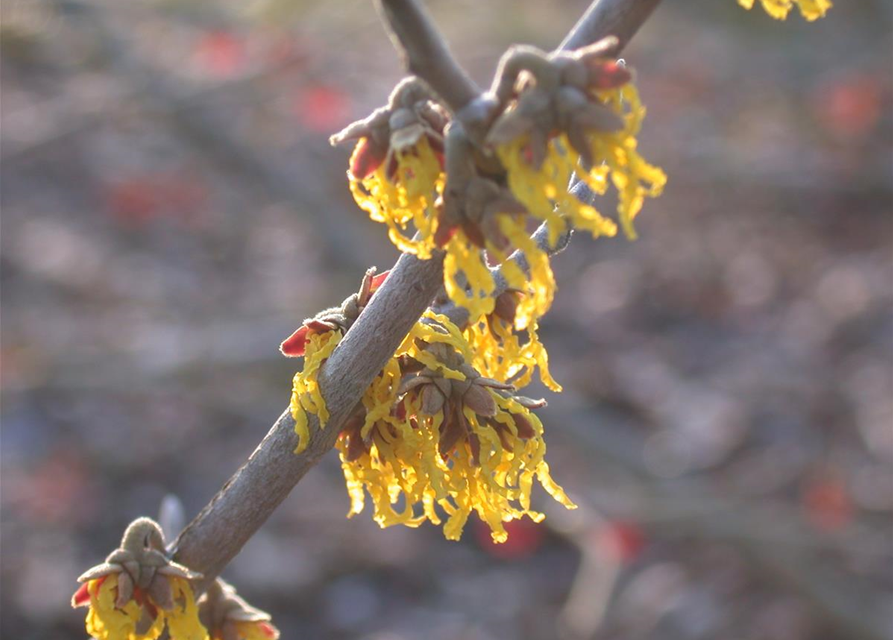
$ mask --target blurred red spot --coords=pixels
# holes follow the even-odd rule
[[[150,181],[138,178],[118,181],[107,187],[105,196],[110,213],[122,222],[140,224],[155,216],[160,207],[158,195]]]
[[[607,554],[621,563],[627,563],[636,559],[641,553],[646,544],[646,540],[643,531],[636,523],[625,521],[612,521],[605,524],[598,532],[598,545]]]
[[[109,214],[125,225],[139,227],[158,217],[167,216],[188,224],[197,222],[206,202],[208,194],[200,179],[188,172],[180,171],[160,174],[146,174],[111,182],[104,187],[103,196]]]
[[[294,115],[302,125],[313,132],[324,133],[329,133],[346,123],[349,117],[350,109],[349,99],[346,93],[340,88],[328,85],[318,84],[298,91],[294,101]]]
[[[194,53],[195,60],[203,70],[217,77],[226,77],[234,74],[243,68],[246,60],[246,50],[244,39],[228,31],[223,30],[209,31],[199,38],[195,46]]]
[[[25,474],[9,483],[8,496],[17,505],[26,521],[54,524],[61,524],[87,521],[92,517],[95,506],[90,488],[89,470],[81,459],[72,453],[60,450],[50,454]]]
[[[867,75],[855,74],[829,81],[817,89],[812,101],[817,117],[824,127],[837,136],[844,138],[856,138],[865,136],[874,130],[882,114],[882,97],[878,78]]]
[[[528,557],[534,554],[542,545],[544,536],[543,527],[527,518],[503,523],[509,536],[505,543],[493,543],[491,535],[491,530],[487,524],[479,520],[473,522],[475,538],[481,548],[489,554],[500,559],[513,560]]]
[[[270,638],[274,638],[278,637],[278,633],[276,629],[268,623],[264,622],[259,622],[258,627],[265,636]]]
[[[853,506],[850,498],[841,481],[836,476],[828,476],[810,481],[805,488],[802,497],[802,503],[808,518],[816,528],[826,531],[834,531],[842,529],[850,523],[853,517]]]

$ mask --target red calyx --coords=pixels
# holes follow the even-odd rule
[[[368,138],[361,138],[357,144],[351,157],[349,168],[350,174],[356,179],[361,180],[366,178],[375,172],[384,160],[387,154],[387,148],[383,148]]]
[[[599,90],[613,89],[627,84],[631,80],[632,75],[629,69],[615,61],[600,61],[589,67],[589,85],[592,89]]]
[[[431,135],[426,135],[430,147],[435,156],[438,161],[441,170],[445,169],[445,151],[443,142]]]
[[[374,276],[373,277],[371,283],[370,290],[370,294],[378,290],[383,284],[385,280],[389,274],[390,270],[388,270]]]
[[[301,325],[294,333],[281,343],[280,348],[281,353],[287,357],[302,357],[305,353],[305,347],[308,336],[309,327]]]
[[[90,601],[89,586],[89,582],[82,583],[72,597],[71,602],[72,607],[79,607],[88,605]]]
[[[458,229],[458,225],[448,225],[444,224],[443,218],[441,215],[441,219],[435,232],[434,240],[437,247],[443,247],[449,242]]]

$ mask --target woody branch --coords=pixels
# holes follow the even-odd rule
[[[424,261],[404,253],[388,277],[322,368],[318,379],[321,392],[331,413],[325,430],[320,430],[315,416],[310,416],[311,441],[301,454],[293,454],[297,441],[290,412],[286,409],[249,458],[177,538],[173,546],[175,560],[203,574],[205,579],[196,585],[200,592],[222,571],[310,469],[334,446],[341,428],[367,388],[442,287],[442,253]],[[381,0],[380,8],[408,68],[427,82],[455,112],[480,101],[480,92],[452,56],[424,10],[413,0]],[[647,18],[659,0],[596,0],[564,41],[563,48],[581,47],[611,33],[619,36],[621,48]]]

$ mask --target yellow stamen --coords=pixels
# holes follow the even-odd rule
[[[475,512],[491,529],[493,541],[506,541],[505,522],[527,516],[538,522],[544,515],[530,509],[530,494],[534,477],[557,500],[569,508],[574,506],[551,477],[544,461],[545,449],[542,424],[535,415],[516,401],[489,390],[498,410],[493,420],[504,432],[501,439],[494,425],[482,419],[467,406],[462,407],[464,417],[480,444],[476,458],[468,438],[462,438],[445,456],[440,453],[440,431],[445,419],[442,411],[432,416],[421,413],[421,400],[417,387],[400,399],[406,415],[400,419],[392,409],[400,370],[396,359],[406,355],[448,375],[454,371],[435,360],[425,346],[431,343],[447,343],[472,362],[473,348],[464,335],[446,318],[429,311],[422,322],[417,323],[381,374],[368,389],[362,401],[368,415],[362,431],[370,448],[354,460],[348,460],[348,439],[342,436],[338,442],[350,503],[349,517],[364,510],[367,491],[372,501],[374,519],[382,528],[398,524],[415,527],[426,521],[439,525],[442,521],[441,510],[447,517],[442,529],[447,539],[458,540],[471,512]],[[518,348],[530,369],[535,364],[543,368],[537,351],[538,339],[532,325],[528,342]],[[533,437],[521,440],[512,415],[522,415],[533,430]],[[513,367],[508,362],[496,365],[501,373]]]
[[[773,18],[782,20],[786,19],[795,4],[799,9],[801,14],[806,20],[811,21],[824,17],[829,9],[833,6],[830,0],[760,0],[760,2],[766,12]],[[752,8],[755,0],[738,0],[739,4],[748,10]]]
[[[429,258],[434,247],[433,237],[436,230],[437,217],[433,205],[438,195],[442,193],[445,179],[438,159],[431,148],[427,138],[423,136],[412,148],[394,152],[397,163],[396,174],[391,178],[387,177],[388,160],[384,161],[373,174],[361,181],[350,177],[350,189],[357,204],[370,215],[372,220],[386,224],[393,244],[403,252],[414,254],[423,259]],[[415,240],[407,230],[411,222],[419,236]]]
[[[317,379],[320,366],[332,353],[343,335],[339,329],[325,332],[308,332],[308,338],[306,343],[303,369],[294,375],[290,407],[291,413],[295,423],[295,430],[299,441],[294,453],[300,453],[306,449],[310,438],[308,413],[318,416],[320,428],[324,428],[329,416],[325,401],[320,391]]]

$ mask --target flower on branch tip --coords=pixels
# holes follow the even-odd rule
[[[825,16],[828,10],[833,6],[830,0],[760,0],[760,2],[766,12],[773,18],[782,20],[786,19],[788,15],[795,5],[799,8],[801,14],[807,21],[814,21]],[[753,7],[755,0],[737,0],[740,5],[749,10]]]
[[[210,632],[210,640],[278,640],[280,632],[271,622],[271,615],[250,605],[238,595],[232,586],[218,578],[198,600],[199,616]]]
[[[373,519],[382,527],[398,524],[417,526],[426,520],[438,525],[445,513],[444,536],[457,541],[472,510],[491,527],[493,541],[502,542],[508,537],[503,523],[526,515],[539,522],[544,516],[530,509],[530,495],[534,477],[557,500],[569,508],[575,507],[551,477],[546,463],[542,424],[532,410],[544,406],[545,402],[514,395],[514,387],[507,382],[482,376],[472,365],[473,347],[447,318],[429,311],[413,328],[396,353],[363,396],[362,405],[339,436],[338,445],[351,505],[349,516],[363,511],[367,492],[374,505]]]
[[[318,417],[320,428],[325,426],[329,416],[325,401],[320,391],[317,379],[320,367],[332,353],[340,341],[359,316],[375,292],[383,283],[389,272],[376,275],[376,268],[370,268],[364,276],[359,291],[346,299],[340,306],[325,310],[308,320],[283,342],[280,349],[284,355],[292,357],[304,356],[304,367],[294,375],[290,405],[290,411],[295,423],[295,431],[299,441],[295,452],[300,453],[308,446],[310,438],[308,412]]]
[[[120,547],[110,554],[105,562],[90,569],[78,578],[81,586],[72,597],[72,607],[87,606],[86,628],[91,637],[101,640],[156,640],[166,628],[172,640],[208,640],[207,632],[199,620],[197,607],[190,583],[202,576],[169,559],[165,554],[165,543],[161,527],[149,518],[139,518],[129,525],[123,536]]]
[[[494,149],[508,172],[508,184],[513,194],[533,216],[548,223],[550,244],[554,244],[568,225],[589,231],[595,236],[616,234],[616,224],[568,192],[569,181],[575,172],[597,195],[606,193],[609,177],[618,193],[618,215],[625,232],[632,239],[636,235],[631,222],[641,209],[645,198],[659,196],[667,179],[664,173],[644,160],[638,152],[636,138],[645,114],[628,69],[609,55],[616,50],[618,40],[612,37],[575,51],[546,53],[531,47],[515,47],[504,56],[493,90],[500,101],[509,101],[509,105],[490,130],[485,142]]]
[[[434,95],[420,79],[411,76],[398,84],[392,93],[387,106],[378,109],[366,119],[354,123],[329,139],[334,144],[356,140],[348,174],[351,191],[357,204],[369,214],[371,219],[387,224],[392,241],[400,250],[429,257],[436,219],[433,213],[433,206],[443,186],[444,148],[444,130],[449,119],[448,113],[436,100]],[[421,240],[413,240],[407,229],[410,223],[422,234]]]

